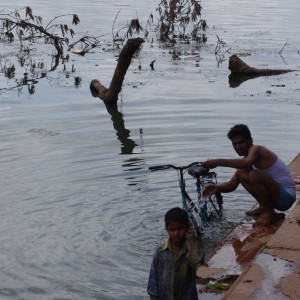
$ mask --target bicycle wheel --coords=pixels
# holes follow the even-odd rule
[[[209,221],[213,219],[221,218],[222,216],[223,204],[222,195],[219,193],[209,197],[209,199],[207,201],[207,218]]]
[[[202,231],[203,223],[198,205],[196,205],[192,199],[191,199],[187,193],[184,194],[185,198],[183,203],[184,203],[183,207],[187,212],[189,216],[189,219],[193,221],[193,224],[189,224],[193,227],[194,225],[195,229],[197,227],[200,232]]]

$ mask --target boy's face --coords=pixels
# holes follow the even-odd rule
[[[182,244],[185,240],[189,228],[187,227],[185,223],[176,221],[172,221],[174,222],[169,223],[167,227],[166,228],[171,244],[175,244],[178,245]]]

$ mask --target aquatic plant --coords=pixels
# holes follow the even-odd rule
[[[161,40],[167,40],[179,38],[195,38],[199,37],[199,32],[205,31],[207,27],[207,22],[201,18],[202,5],[200,5],[200,1],[192,0],[161,0],[156,10],[157,10],[159,15],[158,24],[158,29],[159,35]]]
[[[28,6],[8,13],[3,10],[0,11],[0,43],[4,45],[13,45],[14,52],[8,52],[0,58],[0,74],[2,74],[10,80],[9,87],[0,89],[0,90],[16,88],[21,91],[23,86],[27,86],[30,94],[35,92],[34,86],[40,78],[44,78],[48,72],[56,70],[60,63],[63,65],[63,72],[67,77],[69,73],[73,73],[75,69],[73,64],[71,70],[67,70],[66,64],[69,62],[69,53],[84,55],[92,49],[100,45],[100,38],[86,35],[82,36],[77,40],[74,39],[75,33],[72,27],[79,24],[80,20],[77,14],[66,14],[53,17],[45,26],[43,23],[43,18],[34,14],[32,8]],[[51,52],[48,57],[51,59],[51,66],[45,67],[46,63],[34,59],[38,57],[37,53],[44,53],[45,49],[52,49],[49,45],[55,47],[56,53]],[[19,74],[16,69],[17,65],[25,69],[22,78],[17,79]],[[75,86],[81,85],[78,75],[75,79]],[[15,54],[16,48],[18,52]],[[37,50],[42,49],[42,51]]]
[[[73,37],[75,32],[69,25],[55,22],[58,19],[69,15],[62,15],[54,18],[45,26],[43,26],[43,17],[34,15],[30,6],[15,11],[11,13],[4,13],[4,9],[0,14],[1,42],[5,42],[10,43],[14,42],[17,37],[20,43],[21,50],[26,51],[30,51],[29,44],[42,39],[45,43],[50,43],[55,47],[58,54],[62,56],[64,45],[68,45],[69,41],[69,36]],[[77,14],[71,14],[72,18],[72,25],[77,25],[80,21]]]

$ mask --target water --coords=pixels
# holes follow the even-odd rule
[[[229,127],[237,123],[247,123],[252,131],[255,143],[265,145],[279,154],[288,164],[299,151],[299,71],[272,77],[263,77],[246,81],[236,88],[229,88],[228,57],[237,52],[250,66],[290,69],[299,69],[299,54],[300,46],[298,18],[299,2],[295,0],[285,1],[213,1],[203,2],[203,17],[208,22],[207,43],[201,47],[185,46],[186,54],[174,60],[169,52],[183,48],[168,49],[156,43],[145,43],[139,59],[133,61],[127,73],[117,111],[109,113],[101,101],[91,96],[89,89],[90,80],[96,78],[108,86],[116,64],[115,53],[106,51],[111,40],[112,23],[119,12],[115,28],[126,25],[128,20],[138,16],[144,25],[150,12],[155,12],[155,5],[144,1],[87,1],[50,1],[45,14],[45,2],[34,0],[29,3],[35,13],[49,21],[53,16],[76,12],[82,21],[76,32],[102,36],[103,47],[83,57],[73,54],[65,72],[62,65],[35,84],[35,94],[29,95],[26,85],[21,91],[2,89],[7,86],[14,86],[15,82],[0,74],[1,167],[0,184],[1,204],[0,233],[0,299],[147,299],[145,291],[153,250],[165,238],[163,215],[171,207],[180,205],[176,173],[169,171],[162,173],[149,173],[148,167],[155,164],[166,163],[182,164],[214,157],[236,157],[226,136]],[[242,218],[245,210],[253,206],[254,202],[241,188],[226,196],[224,219],[206,239],[208,250]],[[12,8],[10,1],[2,1],[2,7],[9,10],[29,5],[26,1],[17,0]],[[234,171],[218,167],[219,181],[228,180]],[[9,58],[4,53],[16,51],[16,47],[7,45],[1,51],[1,65]],[[219,38],[226,44],[217,58],[214,53]],[[50,61],[37,52],[32,58],[37,61],[44,59],[49,71]],[[15,78],[22,78],[25,69],[17,67]],[[81,84],[76,87],[73,80],[78,76],[82,78]],[[154,60],[155,72],[148,65]],[[191,55],[193,49],[198,55]]]
[[[280,282],[281,278],[288,276],[292,273],[293,268],[293,264],[288,261],[282,259],[278,259],[274,260],[274,256],[263,253],[261,253],[255,258],[255,263],[259,265],[262,269],[265,275],[262,281],[262,287],[258,289],[257,295],[256,293],[255,298],[256,299],[271,298],[275,300],[288,299],[290,298],[279,291],[273,287],[277,287],[279,282]]]

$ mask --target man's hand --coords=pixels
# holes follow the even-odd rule
[[[204,168],[205,167],[211,169],[218,167],[218,163],[217,159],[209,159],[211,160],[207,160],[202,164]]]
[[[217,185],[209,185],[205,187],[204,186],[203,194],[201,194],[205,197],[210,197],[218,192],[218,188]]]

